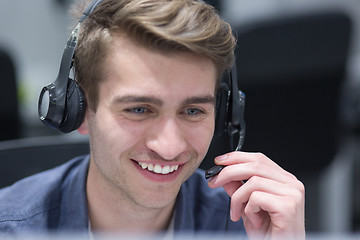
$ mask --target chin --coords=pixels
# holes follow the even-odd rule
[[[168,189],[160,189],[157,191],[148,192],[141,194],[140,198],[138,199],[138,203],[143,206],[147,208],[155,208],[155,209],[159,208],[163,208],[174,204],[176,200],[180,187],[175,187],[173,186],[170,190]]]

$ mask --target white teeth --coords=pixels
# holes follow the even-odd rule
[[[160,165],[155,165],[154,170],[155,173],[162,173],[162,169]]]
[[[144,169],[146,169],[153,172],[160,174],[168,174],[172,172],[177,170],[179,166],[179,165],[171,165],[162,166],[158,164],[154,165],[155,164],[139,162],[137,163]]]
[[[170,166],[164,166],[162,169],[162,173],[161,171],[162,174],[166,174],[170,172]]]
[[[139,165],[144,169],[145,169],[149,166],[148,165],[147,163],[143,163]]]

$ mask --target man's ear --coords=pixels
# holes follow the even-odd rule
[[[77,130],[80,134],[85,135],[89,134],[89,130],[87,118],[88,116],[87,112],[89,111],[86,111],[84,119],[82,123],[78,129]]]

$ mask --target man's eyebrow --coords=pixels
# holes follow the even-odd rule
[[[147,103],[154,104],[159,106],[163,106],[163,101],[155,97],[149,96],[126,95],[126,96],[119,97],[115,98],[113,102],[116,104],[119,103]],[[207,95],[203,96],[198,96],[192,97],[185,99],[182,103],[182,105],[199,104],[215,104],[215,97],[211,95]]]
[[[186,98],[183,102],[183,105],[196,104],[208,104],[208,103],[216,105],[215,104],[215,97],[211,95],[206,95],[204,96],[191,97],[187,99]]]
[[[113,102],[116,104],[117,103],[149,103],[161,106],[163,105],[163,101],[157,98],[149,96],[141,96],[131,95],[128,95],[124,96],[115,98]]]

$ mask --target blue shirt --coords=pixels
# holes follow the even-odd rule
[[[10,186],[0,190],[0,233],[16,233],[33,232],[31,233],[58,232],[67,233],[72,232],[88,234],[89,228],[88,211],[86,193],[86,183],[89,161],[89,155],[78,157],[60,166],[24,179]],[[234,223],[229,218],[229,198],[222,188],[212,189],[208,187],[202,170],[197,170],[182,186],[178,195],[175,210],[175,218],[174,229],[175,233],[183,233],[190,234],[202,232],[221,233],[227,232],[244,234],[244,227],[241,221]]]

